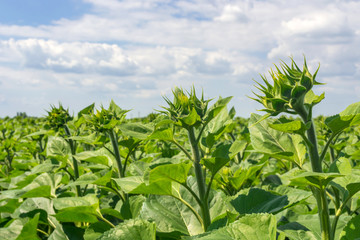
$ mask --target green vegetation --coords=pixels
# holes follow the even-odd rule
[[[311,75],[305,62],[302,70],[292,61],[290,65],[283,63],[270,72],[272,82],[263,77],[263,83],[256,83],[260,93],[256,93],[254,99],[264,106],[265,115],[252,114],[249,120],[236,117],[235,109],[227,107],[232,97],[209,100],[198,96],[193,88],[188,92],[178,88],[173,89],[173,99],[165,98],[162,110],[143,119],[126,119],[127,110],[122,109],[112,101],[108,108],[95,109],[94,103],[73,116],[62,106],[52,106],[46,118],[32,118],[22,113],[13,118],[0,119],[0,235],[6,239],[136,239],[143,240],[200,239],[305,240],[319,239],[326,240],[353,240],[359,238],[360,226],[360,102],[353,104],[335,116],[313,118],[312,111],[324,99],[324,94],[318,96],[311,90],[319,84],[315,79],[317,71]]]

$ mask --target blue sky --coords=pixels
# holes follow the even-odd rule
[[[128,116],[132,117],[143,116],[164,104],[163,95],[170,96],[172,87],[179,86],[188,89],[194,84],[197,89],[203,89],[207,98],[234,96],[230,104],[235,106],[238,115],[247,117],[262,106],[248,98],[255,91],[253,79],[260,80],[260,76],[282,60],[289,62],[289,55],[301,64],[304,54],[312,71],[321,63],[317,80],[327,84],[315,87],[314,91],[318,94],[325,92],[325,99],[315,114],[333,115],[341,111],[350,104],[359,100],[360,96],[360,1],[322,0],[304,2],[300,0],[289,1],[275,0],[180,0],[176,1],[162,0],[11,0],[0,0],[0,117],[13,116],[18,112],[26,112],[30,115],[39,116],[45,115],[51,104],[61,103],[75,113],[93,102],[107,106],[112,98],[123,109],[132,109]]]

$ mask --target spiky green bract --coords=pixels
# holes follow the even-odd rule
[[[321,85],[315,79],[320,66],[319,66],[314,74],[310,74],[306,61],[304,57],[304,62],[303,71],[299,68],[291,57],[291,67],[282,61],[279,67],[275,65],[275,70],[271,69],[269,72],[274,84],[271,84],[265,76],[261,74],[261,77],[264,83],[262,84],[258,82],[256,87],[261,91],[263,95],[255,94],[256,98],[252,98],[263,105],[265,108],[261,110],[267,112],[274,116],[282,113],[290,113],[292,114],[299,111],[299,110],[304,104],[305,95],[311,90],[314,85]]]
[[[185,93],[183,89],[176,87],[172,90],[174,98],[173,101],[164,96],[165,101],[167,102],[169,107],[161,107],[167,110],[162,112],[167,114],[176,124],[185,128],[188,128],[192,126],[197,126],[202,123],[205,119],[205,115],[208,108],[208,104],[212,99],[204,100],[203,92],[200,100],[196,95],[194,86],[191,91]]]
[[[60,103],[59,106],[60,107],[54,107],[56,106],[52,105],[50,111],[47,111],[48,115],[46,119],[46,125],[51,128],[57,130],[63,127],[64,127],[65,124],[73,119],[73,117],[69,115],[69,110],[64,108]]]
[[[126,113],[130,110],[124,110],[122,109],[112,100],[110,104],[108,109],[105,109],[102,105],[100,110],[96,110],[96,114],[84,115],[84,116],[87,122],[89,122],[93,128],[95,128],[96,131],[101,132],[106,132],[106,131],[114,128],[117,124],[117,123],[122,121],[125,119]]]

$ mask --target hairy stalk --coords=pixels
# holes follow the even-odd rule
[[[71,139],[69,139],[68,142],[70,146],[72,155],[72,158],[74,170],[74,174],[75,182],[79,177],[79,172],[78,163],[75,157],[74,156],[76,153],[76,143]],[[71,137],[71,135],[70,130],[66,124],[64,126],[64,130],[67,136],[70,137]],[[81,189],[79,185],[76,185],[77,196],[82,196],[81,191]]]
[[[202,208],[201,206],[203,220],[204,222],[204,230],[206,231],[207,227],[211,224],[210,216],[208,200],[206,197],[205,193],[206,189],[206,185],[200,161],[201,160],[199,147],[196,140],[195,136],[194,129],[193,127],[189,127],[188,130],[189,140],[191,145],[193,156],[195,172],[199,193],[199,197],[202,203]]]
[[[121,178],[125,177],[124,176],[123,169],[121,161],[121,158],[118,145],[117,137],[113,129],[109,130],[108,132],[113,148],[114,156],[118,166],[118,170]]]
[[[309,157],[311,162],[312,167],[312,171],[321,173],[323,172],[322,168],[321,159],[319,155],[317,144],[317,140],[314,122],[311,117],[311,113],[312,109],[310,108],[308,113],[302,104],[300,108],[296,109],[305,124],[311,121],[310,127],[307,131],[307,137],[310,142],[306,144],[309,153]],[[330,233],[331,233],[330,215],[329,213],[328,202],[326,194],[325,189],[320,189],[313,187],[311,189],[315,198],[316,198],[317,203],[321,229],[321,236],[322,240],[333,240],[333,238]]]

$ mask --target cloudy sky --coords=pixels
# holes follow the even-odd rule
[[[248,98],[255,91],[253,79],[260,80],[259,74],[265,73],[281,60],[289,63],[289,55],[301,63],[304,54],[312,71],[321,65],[317,80],[327,85],[315,87],[315,93],[325,92],[326,98],[315,113],[328,115],[337,113],[350,104],[360,100],[360,1],[322,0],[313,1],[291,0],[142,0],[0,0],[0,117],[12,116],[19,112],[25,112],[29,115],[43,116],[51,104],[61,103],[75,113],[93,102],[107,106],[112,98],[123,109],[134,109],[127,115],[134,117],[147,115],[164,104],[163,95],[170,97],[172,88],[178,85],[188,90],[193,84],[209,98],[235,96],[230,104],[235,106],[238,115],[247,117],[262,106]]]

